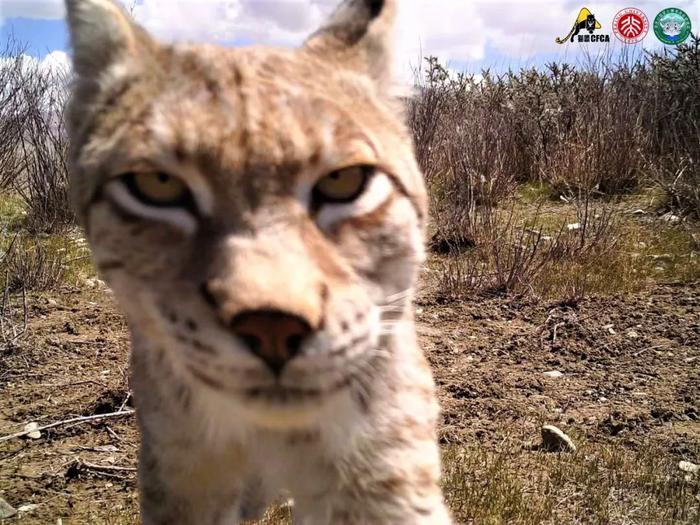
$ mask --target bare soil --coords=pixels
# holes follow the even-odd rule
[[[427,291],[418,299],[417,316],[420,337],[434,369],[443,409],[440,437],[445,446],[476,443],[488,450],[497,450],[515,435],[522,444],[522,456],[536,450],[542,423],[553,423],[568,432],[579,445],[608,444],[633,449],[658,447],[673,460],[700,462],[700,284],[682,286],[659,285],[643,293],[621,297],[587,298],[575,308],[532,301],[516,301],[501,297],[482,297],[461,303],[439,304]],[[107,291],[67,289],[58,294],[29,298],[29,326],[23,337],[0,350],[0,436],[16,432],[32,421],[42,425],[79,416],[108,413],[131,407],[127,380],[128,342],[126,327]],[[59,426],[42,433],[42,438],[0,441],[0,497],[16,508],[31,505],[6,523],[11,523],[102,523],[137,523],[135,473],[138,438],[132,414],[125,416]],[[552,371],[562,372],[560,378],[544,375]]]

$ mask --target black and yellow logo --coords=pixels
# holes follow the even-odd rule
[[[600,30],[602,27],[600,23],[590,11],[590,10],[584,7],[580,11],[569,33],[564,37],[555,39],[556,43],[562,44],[567,41],[574,42],[574,38],[579,42],[609,42],[610,38],[609,34],[594,34],[595,30]],[[580,34],[584,30],[589,34]]]

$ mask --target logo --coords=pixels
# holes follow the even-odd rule
[[[677,8],[667,8],[658,13],[655,18],[653,26],[654,32],[659,40],[665,44],[675,45],[683,42],[687,39],[691,32],[691,20],[685,12]]]
[[[613,31],[618,39],[627,44],[632,44],[640,42],[647,34],[649,29],[649,21],[647,17],[641,10],[634,8],[627,8],[620,11],[615,15],[612,25]]]
[[[568,40],[573,43],[575,39],[579,42],[610,42],[609,34],[594,34],[595,31],[602,28],[601,24],[589,10],[584,7],[580,11],[569,33],[564,37],[555,39],[556,43],[563,44]],[[583,30],[587,33],[580,34]]]

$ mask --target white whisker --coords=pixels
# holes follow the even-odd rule
[[[412,295],[412,290],[409,288],[400,292],[390,295],[385,298],[384,305],[389,305],[393,303],[396,303],[403,300]]]

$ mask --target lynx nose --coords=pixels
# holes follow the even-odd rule
[[[275,375],[279,375],[286,364],[299,353],[303,341],[311,334],[312,330],[308,322],[302,318],[285,312],[273,310],[247,310],[236,315],[231,323],[232,330],[246,345],[253,354],[262,359]]]

